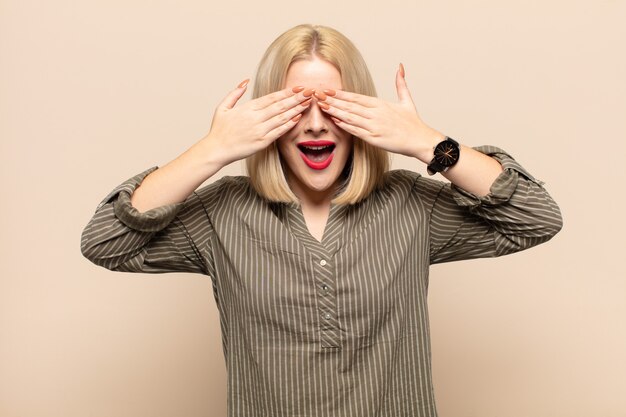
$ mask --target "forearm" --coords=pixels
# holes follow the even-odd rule
[[[478,196],[484,196],[488,194],[493,183],[503,170],[503,168],[497,160],[460,143],[460,156],[458,162],[452,167],[441,174],[456,186],[462,189]],[[423,148],[414,156],[426,164],[428,164],[432,161],[434,147],[440,142],[445,139],[445,135],[433,129],[429,129],[428,133],[424,135],[425,139]]]
[[[175,159],[149,174],[135,190],[131,197],[132,206],[142,213],[154,208],[170,204],[179,203],[183,201],[205,181],[219,171],[225,164],[217,157],[218,153],[212,148],[214,143],[204,138]]]

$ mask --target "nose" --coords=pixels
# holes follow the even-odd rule
[[[319,136],[328,133],[329,129],[329,123],[328,118],[318,105],[316,99],[314,98],[311,103],[307,110],[305,110],[302,121],[304,125],[304,131],[306,134],[310,134],[314,136]]]

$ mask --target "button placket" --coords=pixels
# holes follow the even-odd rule
[[[305,248],[309,267],[311,272],[313,281],[311,290],[315,292],[316,306],[317,323],[319,327],[321,347],[326,348],[339,348],[341,344],[341,326],[339,326],[336,296],[336,280],[335,276],[336,270],[333,266],[334,256],[341,246],[341,240],[343,236],[344,220],[346,213],[346,205],[331,205],[331,207],[322,242],[314,238],[309,231],[301,208],[297,205],[285,205],[289,229]],[[324,314],[330,314],[330,318],[326,319]]]
[[[315,265],[314,272],[315,270],[316,285],[318,289],[318,312],[320,319],[321,341],[323,347],[332,348],[340,347],[340,342],[338,318],[336,310],[335,292],[331,290],[335,282],[334,276],[335,270],[329,260],[324,254],[320,254],[321,256],[314,260]]]
[[[329,294],[330,289],[329,285],[325,282],[322,282],[320,286],[321,290],[320,295],[324,296],[328,296]],[[319,265],[325,268],[328,263],[325,259],[321,259],[319,262]]]

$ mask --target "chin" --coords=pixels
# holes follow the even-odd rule
[[[318,191],[325,191],[329,189],[335,184],[336,180],[336,178],[330,178],[326,179],[321,179],[318,181],[308,181],[308,187],[313,190]]]

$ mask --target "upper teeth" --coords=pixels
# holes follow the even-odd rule
[[[321,150],[332,146],[333,145],[316,146],[301,145],[308,149],[317,150]]]

